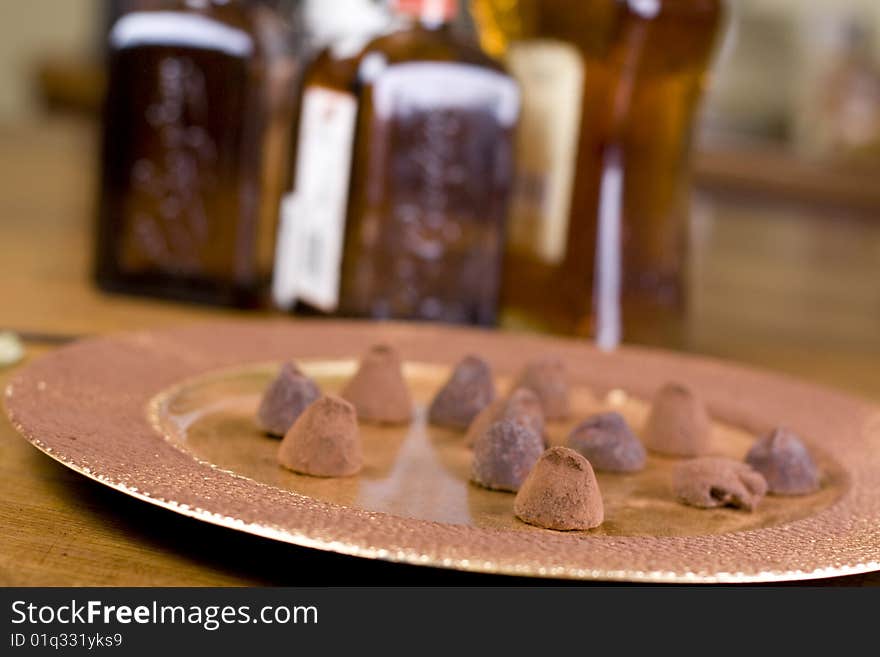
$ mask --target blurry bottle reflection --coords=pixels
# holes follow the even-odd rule
[[[504,57],[523,88],[523,118],[516,150],[521,171],[514,198],[503,291],[504,310],[510,323],[594,337],[606,348],[622,340],[677,346],[683,338],[688,197],[688,157],[694,117],[722,13],[720,0],[472,0],[483,44]]]
[[[183,0],[150,4],[151,9],[124,13],[109,30],[108,87],[104,119],[103,172],[97,243],[96,279],[104,289],[222,304],[251,305],[257,303],[268,280],[278,205],[285,168],[296,61],[290,52],[290,39],[276,13],[264,6],[243,0]]]
[[[350,182],[314,175],[312,183],[300,180],[302,170],[345,172],[345,129],[306,144],[309,122],[318,123],[302,105],[296,191],[286,216],[292,217],[287,237],[279,242],[279,266],[285,258],[288,277],[276,277],[276,300],[288,307],[294,299],[325,312],[358,317],[417,319],[490,325],[495,321],[505,215],[513,175],[512,136],[518,113],[518,92],[515,82],[475,44],[452,29],[459,4],[453,0],[397,0],[391,4],[401,20],[397,30],[370,43],[359,57],[357,70],[358,106],[325,95],[323,108],[340,118],[340,127],[356,121]]]

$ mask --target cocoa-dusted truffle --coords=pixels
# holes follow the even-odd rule
[[[608,412],[591,416],[574,428],[568,438],[567,445],[584,456],[596,470],[614,472],[635,472],[644,468],[646,461],[646,450],[638,438],[632,431],[624,418],[618,412]]]
[[[516,388],[510,394],[505,401],[498,419],[509,419],[514,420],[525,426],[537,434],[543,436],[544,432],[545,417],[540,399],[533,391],[527,388]]]
[[[470,354],[459,362],[450,377],[434,398],[429,407],[429,421],[433,424],[458,430],[465,430],[479,413],[495,399],[495,387],[491,369],[486,361]]]
[[[545,418],[550,421],[567,419],[570,411],[569,390],[564,364],[560,359],[553,357],[547,357],[529,362],[520,374],[514,386],[530,389],[536,394],[541,403]]]
[[[711,508],[727,506],[752,511],[758,504],[767,492],[767,484],[763,476],[746,464],[732,459],[717,457],[701,457],[679,464],[673,472],[673,493],[684,504],[702,508]]]
[[[341,391],[340,396],[354,405],[359,419],[365,422],[392,424],[404,424],[410,421],[412,414],[412,401],[410,393],[403,376],[400,357],[392,347],[385,345],[375,345],[362,358],[357,372]]]
[[[496,401],[484,409],[474,420],[469,427],[465,439],[466,445],[472,446],[478,437],[487,431],[494,422],[502,420],[514,420],[525,426],[543,438],[544,434],[544,416],[541,404],[534,392],[524,388],[517,388],[505,399]]]
[[[806,447],[794,433],[784,428],[777,428],[770,434],[756,441],[746,456],[746,463],[763,475],[768,485],[768,492],[780,495],[802,495],[817,491],[820,486],[820,477],[818,468]]]
[[[279,373],[266,390],[261,400],[257,413],[257,421],[260,428],[271,435],[284,436],[294,422],[310,404],[320,397],[320,390],[314,381],[300,372],[295,363],[287,362],[281,368]]]
[[[656,393],[643,434],[644,445],[650,450],[664,455],[680,457],[693,457],[705,455],[711,451],[711,422],[703,402],[689,389],[679,384],[671,383],[665,385]]]
[[[304,474],[323,477],[341,477],[355,474],[361,470],[363,463],[362,448],[355,409],[351,404],[340,398],[328,395],[321,398],[310,405],[296,421],[285,436],[279,448],[278,457],[280,464],[289,469]]]
[[[593,469],[589,461],[574,450],[558,445],[547,450],[539,459],[518,492],[514,502],[514,513],[518,518],[527,523],[554,530],[585,530],[599,526],[604,521],[604,509],[602,497]]]
[[[465,435],[465,443],[468,447],[472,447],[476,441],[478,437],[486,433],[491,425],[498,420],[506,401],[505,399],[497,399],[479,413],[470,424]]]
[[[543,451],[543,441],[541,437],[523,425],[513,420],[502,420],[491,425],[488,431],[477,438],[474,447],[471,478],[475,483],[490,489],[512,491],[517,491]]]

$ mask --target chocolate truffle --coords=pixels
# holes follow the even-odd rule
[[[355,409],[351,404],[340,398],[328,395],[321,398],[309,406],[295,422],[285,436],[279,448],[278,459],[282,466],[303,474],[324,477],[341,477],[355,474],[361,470],[363,463],[362,448]]]
[[[542,437],[544,433],[544,422],[545,418],[542,405],[538,397],[532,390],[525,388],[515,388],[507,398],[498,419],[508,419],[517,421]]]
[[[517,493],[514,503],[514,513],[521,521],[548,529],[561,530],[585,530],[599,526],[604,521],[604,510],[602,496],[592,467],[589,461],[574,450],[560,446],[549,449],[541,456]]]
[[[770,434],[756,441],[746,456],[746,463],[763,475],[768,483],[768,493],[782,495],[802,495],[817,491],[820,486],[819,471],[807,448],[795,434],[784,428],[778,428]]]
[[[488,431],[479,436],[474,445],[471,478],[474,482],[489,489],[517,491],[543,451],[543,441],[541,437],[520,423],[513,420],[503,420],[493,423]]]
[[[429,421],[433,424],[458,430],[465,430],[482,410],[491,404],[495,397],[495,387],[490,367],[483,359],[470,355],[459,362],[450,377],[434,398],[429,407]]]
[[[505,399],[498,399],[482,410],[474,419],[469,426],[465,436],[465,444],[469,447],[473,446],[477,438],[487,432],[490,426],[497,421],[506,401]]]
[[[468,428],[465,441],[467,446],[472,446],[479,435],[485,433],[494,422],[502,420],[514,420],[525,426],[544,438],[544,416],[540,402],[533,391],[523,388],[517,388],[505,399],[495,401],[480,412]]]
[[[608,412],[592,416],[575,427],[570,434],[567,441],[568,446],[584,456],[596,470],[614,472],[634,472],[643,469],[646,463],[646,450],[620,414],[615,412]]]
[[[257,413],[257,422],[261,429],[268,433],[279,437],[284,436],[294,422],[310,404],[320,397],[320,390],[314,381],[300,372],[294,363],[288,362],[283,365],[279,373],[266,390],[261,400]]]
[[[340,396],[354,405],[360,420],[370,423],[391,424],[404,424],[410,421],[412,414],[412,401],[409,390],[403,377],[401,361],[397,353],[392,347],[385,345],[375,345],[363,357],[356,373],[343,389]]]
[[[705,455],[711,451],[711,422],[705,406],[699,398],[687,388],[678,384],[670,383],[665,385],[656,393],[643,434],[644,445],[650,450],[664,455],[680,457],[693,457]]]
[[[673,472],[673,493],[684,504],[702,508],[713,508],[726,506],[753,511],[767,492],[767,483],[762,475],[746,464],[732,459],[717,457],[701,457],[679,464]]]
[[[519,376],[514,386],[530,389],[536,394],[541,403],[545,418],[550,421],[567,419],[570,411],[569,392],[564,365],[559,358],[547,357],[528,363]]]

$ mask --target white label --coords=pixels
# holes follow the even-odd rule
[[[330,313],[338,306],[341,265],[357,104],[355,98],[350,94],[315,86],[306,89],[303,98],[299,130],[294,190],[282,200],[273,285],[273,299],[278,306],[287,308],[299,299]]]
[[[603,155],[603,171],[600,188],[598,214],[598,231],[596,247],[593,299],[596,319],[596,343],[599,348],[606,351],[611,351],[619,346],[622,334],[621,313],[621,293],[622,277],[621,254],[621,221],[623,205],[624,176],[621,155],[617,147],[607,149]]]
[[[520,251],[525,251],[550,264],[560,263],[565,254],[578,146],[584,78],[583,56],[570,44],[551,40],[531,40],[514,43],[508,52],[507,64],[522,87],[522,110],[517,136],[517,155],[519,175],[511,208],[509,235],[511,246]]]

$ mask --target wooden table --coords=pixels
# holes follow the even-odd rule
[[[691,326],[694,351],[734,359],[836,386],[876,400],[880,399],[880,223],[842,211],[818,211],[759,201],[728,200],[713,192],[699,194],[695,215]],[[0,419],[0,585],[223,585],[276,584],[302,585],[426,583],[447,584],[502,584],[517,580],[373,562],[289,546],[200,523],[145,504],[86,480],[33,449]],[[80,335],[162,326],[236,314],[228,311],[104,295],[89,286],[90,232],[95,186],[92,124],[61,119],[50,123],[0,128],[0,326],[31,334]],[[880,575],[864,575],[821,582],[852,585],[880,583]],[[29,359],[53,348],[37,340],[27,343]],[[1,387],[13,369],[0,370]]]

